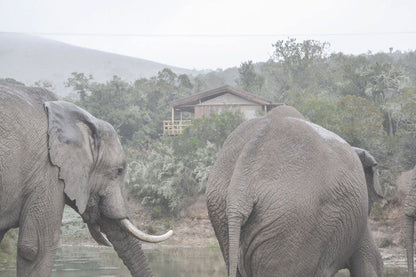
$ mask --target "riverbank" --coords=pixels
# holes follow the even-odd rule
[[[179,218],[171,219],[153,219],[148,211],[139,204],[133,202],[129,202],[129,208],[131,212],[131,219],[138,227],[147,232],[153,234],[161,234],[170,229],[174,230],[174,235],[167,241],[157,244],[143,243],[143,249],[150,251],[159,249],[180,248],[204,249],[207,248],[217,249],[219,254],[220,253],[218,244],[212,227],[208,217],[208,213],[206,207],[205,198],[202,194],[191,206],[181,212]],[[409,176],[405,171],[398,179],[397,184],[398,190],[396,194],[393,198],[381,200],[375,203],[372,210],[369,224],[375,241],[380,250],[385,267],[391,269],[400,270],[400,274],[394,274],[389,276],[402,276],[402,272],[407,268],[406,256],[404,238],[404,231],[403,202],[405,198],[405,191],[407,191]],[[99,247],[92,239],[84,223],[80,220],[79,216],[69,209],[66,209],[64,219],[62,238],[61,242],[63,246],[78,246]],[[349,276],[348,273],[340,272],[340,276]]]
[[[206,208],[204,196],[200,196],[195,203],[182,212],[179,218],[169,219],[152,219],[151,214],[138,204],[133,202],[129,202],[130,215],[131,219],[137,227],[150,234],[161,234],[171,229],[174,231],[174,235],[166,241],[161,243],[155,244],[144,243],[142,247],[146,249],[157,248],[176,248],[180,247],[191,248],[198,248],[202,247],[215,248],[219,248],[214,232],[208,217],[208,213]],[[91,247],[98,246],[96,242],[92,239],[86,226],[78,215],[68,207],[66,207],[62,226],[61,245],[66,246],[87,246]]]
[[[175,256],[182,256],[186,253],[192,253],[190,259],[194,256],[210,254],[210,259],[216,259],[215,264],[222,266],[217,268],[218,276],[223,276],[224,267],[220,250],[205,207],[205,200],[202,195],[195,203],[181,213],[180,217],[176,219],[152,219],[149,213],[135,203],[130,203],[131,219],[137,226],[147,232],[159,234],[163,233],[170,229],[174,230],[174,235],[167,241],[157,244],[143,243],[143,248],[150,259],[155,261],[161,257],[165,261]],[[373,212],[372,217],[376,219],[370,221],[371,229],[382,256],[385,268],[386,276],[400,277],[405,276],[407,266],[402,232],[401,199],[388,201],[382,200]],[[76,257],[78,252],[72,253],[75,249],[89,253],[113,253],[112,249],[99,246],[91,237],[86,226],[77,214],[70,209],[65,209],[65,214],[63,222],[60,251],[66,253],[72,259]],[[0,268],[15,268],[15,262],[6,261],[0,263]],[[173,262],[169,270],[185,263],[181,260]],[[338,273],[336,277],[349,277],[348,271],[344,270]],[[212,275],[200,275],[204,276],[214,276]],[[118,260],[111,257],[111,260]],[[197,259],[207,259],[205,257]],[[168,276],[162,274],[159,276]]]
[[[133,202],[129,203],[132,221],[140,228],[145,231],[154,234],[161,234],[170,229],[174,230],[174,235],[168,240],[164,242],[156,244],[143,243],[143,249],[171,248],[219,248],[214,232],[208,217],[204,196],[200,196],[195,203],[182,212],[179,218],[175,219],[152,219],[149,213],[141,206]],[[373,234],[375,241],[379,248],[386,266],[393,267],[406,267],[406,263],[404,237],[402,209],[402,203],[404,198],[404,194],[398,194],[395,199],[383,200],[378,203],[374,207],[371,215],[370,228]],[[62,246],[83,246],[94,247],[98,246],[91,237],[84,223],[80,220],[78,215],[70,211],[66,211],[65,216],[64,223],[62,228],[63,232],[61,242]],[[72,228],[76,232],[71,232]]]

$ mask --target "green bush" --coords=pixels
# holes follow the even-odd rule
[[[18,234],[18,229],[14,229],[7,232],[0,244],[0,261],[3,260],[8,263],[15,263],[17,250],[16,246]]]
[[[154,145],[152,149],[140,160],[130,162],[128,168],[128,186],[131,196],[145,205],[151,207],[154,217],[177,216],[181,210],[192,202],[195,196],[204,192],[210,169],[214,163],[219,149],[229,134],[244,120],[241,113],[225,112],[219,115],[212,115],[206,118],[195,120],[192,126],[188,127],[182,135],[172,138],[166,138]]]

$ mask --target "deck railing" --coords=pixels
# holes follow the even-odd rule
[[[167,120],[163,121],[163,135],[174,136],[182,134],[184,129],[192,124],[192,121],[190,120],[173,120],[175,121],[170,120]]]

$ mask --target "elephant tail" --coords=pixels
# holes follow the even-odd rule
[[[414,254],[413,256],[414,250],[414,245],[413,247],[414,241],[414,218],[406,215],[406,245],[407,253],[408,273],[408,277],[414,277]]]
[[[236,277],[237,275],[237,269],[239,257],[240,241],[241,225],[242,221],[241,217],[240,217],[236,215],[232,215],[228,217],[229,239],[228,237],[229,245],[229,251],[228,276],[231,277]]]
[[[240,251],[240,239],[241,229],[248,219],[253,211],[256,202],[256,192],[253,186],[253,177],[249,175],[253,170],[252,165],[256,163],[256,157],[263,140],[270,128],[271,121],[268,119],[262,119],[258,124],[258,128],[256,132],[243,148],[240,155],[237,160],[227,193],[227,209],[228,231],[228,271],[229,277],[237,277],[238,264]]]

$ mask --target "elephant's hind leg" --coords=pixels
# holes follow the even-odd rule
[[[383,277],[383,264],[381,256],[372,238],[367,229],[365,234],[362,239],[361,243],[356,251],[350,259],[350,265],[349,269],[352,277]]]

